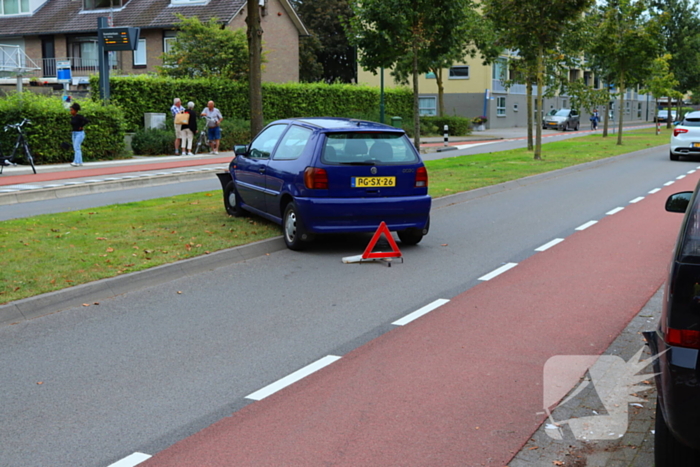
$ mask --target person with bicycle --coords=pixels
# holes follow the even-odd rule
[[[82,166],[83,165],[81,145],[85,137],[84,126],[88,124],[88,119],[78,113],[81,109],[81,106],[77,103],[75,103],[70,106],[72,134],[72,140],[74,152],[74,160],[70,165],[74,167]]]
[[[210,142],[211,154],[218,154],[218,149],[221,136],[221,131],[220,124],[223,119],[222,115],[218,108],[215,108],[213,101],[209,101],[206,108],[203,109],[201,116],[206,117],[208,132],[208,138]]]
[[[197,132],[197,116],[194,110],[195,103],[190,101],[187,105],[187,110],[184,111],[189,114],[189,118],[188,123],[182,125],[182,133],[183,137],[182,144],[182,151],[184,156],[186,151],[188,156],[192,156],[193,139]]]

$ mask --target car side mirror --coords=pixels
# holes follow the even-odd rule
[[[240,156],[244,156],[247,154],[248,150],[248,146],[246,145],[234,145],[234,151],[235,155]]]
[[[671,212],[684,213],[686,210],[692,196],[694,192],[681,192],[669,196],[666,202],[665,207],[666,211]]]

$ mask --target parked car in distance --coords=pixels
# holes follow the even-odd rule
[[[659,110],[656,115],[655,120],[657,122],[668,122],[669,110]],[[671,110],[671,120],[672,122],[676,121],[677,112],[675,110]]]
[[[694,192],[683,192],[672,195],[666,201],[666,211],[685,214],[672,258],[664,293],[662,313],[658,329],[643,333],[655,358],[653,365],[657,392],[657,400],[655,428],[655,467],[694,467],[700,465],[700,387],[698,383],[700,343],[700,210],[699,183]]]
[[[230,163],[228,172],[218,174],[223,190],[225,208],[230,215],[237,216],[246,210],[281,225],[286,246],[293,250],[302,250],[315,234],[365,232],[374,232],[383,220],[390,231],[396,231],[402,243],[410,245],[417,244],[428,233],[431,198],[428,194],[428,174],[419,154],[403,130],[379,123],[343,118],[317,118],[280,119],[265,127],[248,146],[235,146],[235,157]]]
[[[690,156],[691,155],[700,156],[700,111],[695,111],[687,113],[682,121],[674,127],[670,140],[670,159],[676,161],[682,155]]]
[[[547,115],[544,120],[543,126],[544,130],[548,128],[552,129],[556,129],[561,131],[565,131],[569,129],[578,130],[580,123],[579,121],[580,117],[577,110],[569,109],[558,109],[555,113]]]

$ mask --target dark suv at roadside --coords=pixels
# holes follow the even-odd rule
[[[666,203],[666,211],[685,213],[669,270],[669,274],[665,287],[662,315],[658,330],[644,333],[654,356],[658,357],[654,362],[655,377],[658,395],[657,400],[655,438],[655,457],[656,467],[700,467],[700,366],[698,359],[700,352],[700,198],[697,194],[700,183],[694,192],[677,193],[669,197]]]

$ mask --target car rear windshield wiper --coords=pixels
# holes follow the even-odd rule
[[[363,166],[367,165],[368,166],[372,166],[376,165],[376,161],[357,161],[353,162],[340,162],[341,165],[356,165]]]

